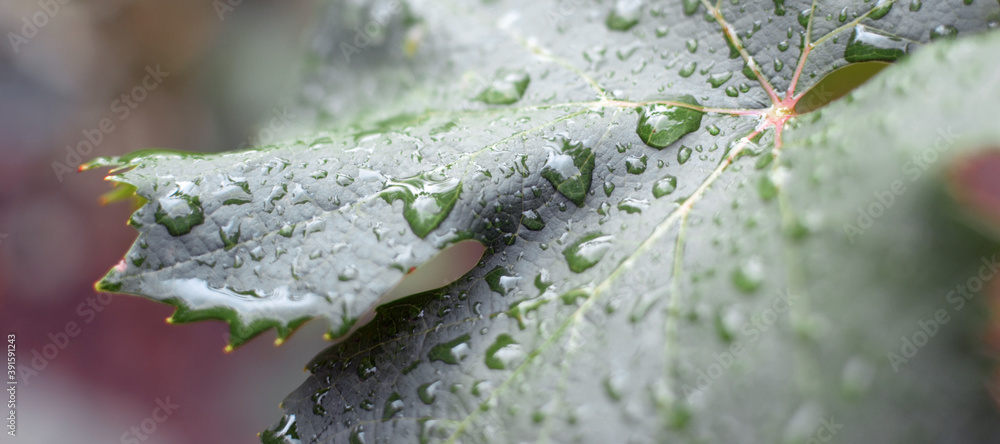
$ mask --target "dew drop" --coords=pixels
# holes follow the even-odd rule
[[[454,340],[436,345],[428,352],[428,358],[432,361],[441,361],[450,364],[457,364],[468,356],[470,352],[470,348],[467,342],[472,338],[468,335],[462,335]]]
[[[500,70],[496,74],[493,82],[475,97],[475,99],[491,105],[507,105],[515,103],[522,98],[530,82],[530,78],[526,71],[522,70]]]
[[[697,62],[691,61],[684,65],[680,68],[678,73],[681,77],[686,78],[691,76],[695,71],[697,67]]]
[[[930,37],[931,41],[933,41],[944,38],[952,38],[958,35],[958,30],[955,26],[949,25],[940,25],[930,30]]]
[[[636,133],[646,145],[659,149],[666,147],[678,140],[683,136],[700,128],[703,112],[684,107],[654,104],[639,108],[637,108],[640,116]],[[688,95],[678,98],[677,101],[694,105],[698,105],[694,98]]]
[[[590,268],[595,265],[600,261],[611,246],[612,236],[595,232],[586,234],[576,241],[568,246],[563,252],[569,266],[570,270],[576,273],[580,273]]]
[[[500,334],[493,343],[486,349],[485,362],[488,368],[500,370],[510,368],[517,365],[526,355],[522,347],[510,336],[506,334]]]
[[[193,227],[204,223],[204,214],[198,197],[178,193],[174,193],[171,197],[160,198],[155,215],[156,222],[164,226],[172,236],[180,236],[189,233]]]
[[[462,187],[461,181],[457,179],[444,177],[432,174],[419,174],[409,178],[398,180],[388,180],[385,187],[381,193],[381,197],[389,204],[401,199],[404,203],[404,217],[417,237],[423,238],[442,223],[447,217],[457,201]]]
[[[638,199],[627,197],[622,200],[617,206],[619,210],[629,214],[640,213],[645,209],[649,207],[649,201],[642,199]]]
[[[876,60],[883,61],[893,61],[910,52],[912,42],[903,39],[895,36],[871,29],[863,25],[856,25],[852,33],[844,52],[844,58],[851,63]]]
[[[675,191],[677,183],[676,177],[672,175],[666,175],[655,182],[652,188],[652,192],[655,198],[659,198],[670,194]]]
[[[868,17],[872,19],[877,20],[882,18],[889,13],[896,0],[879,0],[873,7]]]
[[[647,165],[647,156],[644,155],[640,157],[630,156],[625,159],[626,167],[626,171],[630,174],[636,175],[641,174],[646,171]]]
[[[686,163],[689,159],[692,153],[692,149],[686,146],[682,145],[678,151],[677,157],[678,163],[682,164]]]
[[[545,227],[545,223],[539,214],[533,210],[527,210],[522,213],[521,223],[528,229],[533,231],[537,231],[541,230]]]
[[[618,0],[606,19],[606,26],[610,29],[617,31],[627,31],[637,24],[640,18],[644,1],[642,0]]]
[[[733,284],[741,291],[745,293],[753,293],[761,286],[764,276],[764,265],[760,258],[755,256],[749,259],[741,265],[733,272],[732,277]]]
[[[590,149],[584,147],[582,143],[563,138],[558,138],[555,146],[548,146],[548,157],[541,170],[541,175],[545,178],[555,187],[557,191],[578,206],[583,206],[586,195],[590,189],[592,174],[595,167],[595,159]]]

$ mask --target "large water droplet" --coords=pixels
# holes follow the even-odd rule
[[[930,35],[930,39],[933,41],[944,38],[949,38],[954,37],[958,35],[958,30],[955,26],[949,25],[939,25],[931,30]]]
[[[442,177],[431,174],[420,174],[409,178],[398,180],[388,180],[381,194],[384,200],[390,204],[396,200],[402,200],[404,204],[404,217],[414,232],[418,237],[423,238],[438,226],[447,217],[457,201],[461,190],[461,183],[458,179]]]
[[[672,175],[667,175],[656,181],[653,186],[652,191],[655,198],[659,198],[672,193],[676,189],[677,181],[676,177]]]
[[[530,230],[535,231],[541,230],[545,227],[545,223],[539,214],[533,210],[527,210],[522,213],[522,217],[521,222],[524,226]]]
[[[558,192],[577,205],[582,207],[586,196],[589,191],[591,184],[592,174],[595,167],[595,158],[590,149],[584,147],[581,142],[575,142],[565,138],[556,139],[557,146],[548,146],[548,158],[541,170],[540,174],[552,184]]]
[[[612,244],[613,236],[595,232],[586,234],[576,241],[568,246],[563,252],[571,271],[580,273],[590,268],[598,263],[603,257]]]
[[[645,209],[649,207],[649,202],[644,199],[637,199],[628,197],[623,199],[617,206],[619,210],[630,214],[639,213]]]
[[[680,68],[678,73],[681,77],[686,78],[691,76],[695,71],[697,67],[697,62],[691,61],[684,65]]]
[[[160,198],[155,215],[156,222],[164,226],[172,236],[179,236],[189,233],[193,227],[202,224],[204,221],[203,209],[197,196],[191,196],[184,194],[176,193],[169,197]]]
[[[850,63],[876,60],[885,61],[893,61],[910,52],[913,42],[869,28],[863,25],[856,25],[852,33],[844,52],[844,58]]]
[[[506,334],[502,334],[497,337],[495,342],[486,350],[485,362],[488,368],[495,369],[504,369],[511,368],[519,363],[524,358],[525,353],[522,347],[510,336]]]
[[[640,157],[631,156],[626,158],[625,162],[626,164],[626,171],[631,174],[635,174],[636,175],[641,174],[646,171],[647,165],[647,156],[644,155]]]
[[[498,105],[507,105],[515,103],[522,98],[530,82],[530,76],[523,70],[501,70],[496,73],[494,81],[474,98],[487,104]]]
[[[889,13],[891,9],[895,2],[895,0],[879,0],[876,4],[872,9],[868,17],[872,19],[877,20],[882,18]]]
[[[618,0],[606,20],[606,24],[609,29],[620,31],[625,31],[631,28],[638,23],[642,10],[644,4],[644,0]]]
[[[653,104],[638,109],[639,119],[636,132],[642,141],[649,146],[659,149],[666,147],[677,141],[683,136],[700,128],[703,112],[689,108],[659,104]],[[676,101],[693,105],[699,105],[692,96],[688,95],[676,99]]]
[[[386,421],[393,418],[396,414],[400,413],[405,405],[400,394],[394,391],[386,400],[383,410],[383,416],[382,420]]]
[[[421,401],[428,405],[433,403],[436,397],[436,392],[442,386],[442,382],[438,380],[429,383],[423,384],[419,386],[417,390],[419,398],[421,399]]]
[[[471,337],[467,334],[459,337],[451,341],[436,345],[428,352],[428,358],[432,361],[441,361],[450,364],[457,364],[468,356],[470,352],[470,348],[468,342]]]
[[[726,83],[732,76],[732,72],[726,72],[714,74],[709,77],[707,81],[713,88],[717,88]]]
[[[682,145],[677,154],[677,159],[680,164],[686,163],[689,159],[692,153],[692,149],[686,146]]]
[[[764,274],[764,267],[763,263],[759,257],[752,257],[742,264],[733,272],[732,279],[735,286],[741,291],[747,293],[751,293],[757,290],[763,282]]]

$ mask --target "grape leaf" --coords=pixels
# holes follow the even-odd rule
[[[970,39],[919,49],[930,40],[994,27],[999,7],[989,2],[894,3],[649,3],[623,0],[613,4],[502,2],[334,7],[317,49],[315,73],[302,99],[316,127],[330,130],[262,150],[194,158],[156,152],[99,162],[123,168],[113,180],[133,186],[149,203],[132,218],[141,236],[124,261],[99,283],[101,289],[134,293],[179,305],[174,320],[228,319],[237,344],[274,325],[281,339],[310,317],[326,317],[335,336],[349,330],[401,276],[451,242],[472,237],[488,246],[478,269],[446,288],[383,306],[374,321],[315,359],[308,381],[285,400],[283,421],[262,435],[265,442],[527,441],[648,442],[805,442],[814,436],[854,441],[986,439],[997,436],[978,378],[985,374],[965,330],[972,310],[961,311],[949,288],[975,274],[984,250],[933,203],[941,159],[1000,141],[991,121],[999,91],[992,78],[997,38]],[[797,100],[824,75],[849,62],[896,59],[916,53],[847,99],[809,115],[795,116]],[[925,334],[917,356],[907,353],[918,332]],[[935,160],[918,159],[933,148]]]

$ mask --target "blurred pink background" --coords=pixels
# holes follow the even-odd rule
[[[115,155],[150,147],[203,151],[231,150],[262,132],[259,125],[293,98],[297,62],[316,6],[312,1],[193,0],[152,2],[121,0],[0,0],[0,131],[0,323],[3,335],[16,334],[18,366],[30,368],[34,350],[40,352],[73,321],[80,330],[40,371],[18,387],[17,443],[126,443],[131,429],[151,417],[158,400],[178,405],[145,440],[132,437],[142,443],[258,443],[255,434],[280,419],[279,401],[304,380],[303,365],[325,346],[322,325],[308,324],[282,347],[273,347],[273,331],[230,354],[222,353],[227,326],[217,321],[171,327],[164,322],[173,308],[130,296],[116,296],[100,311],[80,306],[96,295],[91,285],[121,258],[137,234],[125,222],[130,212],[129,204],[99,205],[99,196],[110,190],[103,171],[73,172],[57,177],[52,162],[67,163],[66,145],[75,146],[106,117],[115,124],[84,160],[100,155]],[[155,67],[168,74],[125,113],[120,96],[134,90]]]

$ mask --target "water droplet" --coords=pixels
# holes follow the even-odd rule
[[[603,189],[607,197],[610,197],[615,188],[615,184],[613,182],[609,181],[605,181],[603,185]]]
[[[780,72],[784,67],[784,62],[778,58],[775,58],[773,64],[775,71],[779,71]]]
[[[775,15],[779,16],[783,16],[785,15],[787,11],[784,5],[785,1],[786,0],[773,0],[774,6],[775,6],[774,13]]]
[[[219,230],[219,234],[224,246],[224,249],[228,251],[232,248],[239,242],[240,233],[240,222],[234,217],[228,221],[225,225],[221,226]]]
[[[700,5],[700,0],[682,0],[684,14],[690,16],[696,13]]]
[[[336,178],[336,182],[340,185],[345,187],[351,185],[354,181],[353,177],[342,173],[338,173]]]
[[[517,365],[524,357],[525,353],[522,347],[510,336],[506,334],[500,334],[493,343],[486,349],[485,362],[488,368],[500,370],[510,368]]]
[[[666,147],[678,140],[683,136],[700,128],[703,112],[684,107],[655,104],[637,109],[640,115],[636,132],[642,141],[649,146],[659,149]],[[677,101],[694,105],[698,105],[694,98],[690,95],[681,97]]]
[[[713,88],[717,88],[724,84],[732,77],[732,72],[725,72],[711,75],[707,81]]]
[[[876,4],[872,9],[868,17],[872,19],[877,20],[882,18],[889,13],[896,0],[879,0]]]
[[[655,182],[652,188],[652,192],[655,198],[659,198],[670,194],[676,189],[677,181],[676,177],[672,175],[667,175]]]
[[[697,62],[691,61],[684,65],[680,68],[678,73],[681,77],[686,78],[691,76],[695,71],[697,67]]]
[[[296,225],[286,223],[279,229],[278,234],[286,238],[290,238],[294,232]]]
[[[628,197],[623,199],[617,206],[618,210],[631,214],[637,213],[641,213],[645,209],[649,207],[649,201],[642,199],[637,199]]]
[[[911,42],[898,37],[875,30],[862,25],[856,25],[852,33],[844,52],[844,58],[851,63],[874,60],[887,61],[893,61],[910,52],[911,48]]]
[[[920,10],[922,6],[922,4],[921,0],[911,0],[911,2],[909,6],[909,10],[915,12]]]
[[[522,217],[521,222],[524,226],[530,230],[535,231],[541,230],[545,227],[545,223],[539,214],[533,210],[527,210],[522,213]]]
[[[949,25],[939,25],[931,30],[930,35],[931,42],[943,38],[950,38],[954,37],[958,35],[958,30],[955,26]]]
[[[606,19],[606,24],[609,29],[620,31],[626,31],[638,23],[642,10],[644,4],[644,0],[618,0]]]
[[[690,39],[685,42],[685,45],[688,51],[693,54],[697,51],[699,44],[697,39]]]
[[[462,187],[459,179],[442,177],[431,174],[420,174],[409,178],[398,180],[388,180],[381,194],[384,200],[389,203],[399,200],[404,202],[404,217],[417,237],[423,238],[441,224],[447,217],[457,201]]]
[[[217,201],[222,201],[224,205],[240,205],[252,202],[252,195],[250,191],[248,182],[242,178],[235,178],[227,175],[224,178],[221,188],[213,194],[213,199]]]
[[[179,236],[189,233],[193,227],[204,223],[204,214],[198,197],[178,193],[174,193],[171,197],[164,197],[159,199],[158,205],[155,215],[156,222],[164,226],[172,236]]]
[[[626,165],[626,169],[628,173],[636,175],[641,174],[646,171],[647,165],[647,156],[644,155],[640,157],[631,156],[627,157],[625,161]]]
[[[352,265],[347,265],[344,269],[338,276],[338,280],[343,281],[350,281],[355,279],[359,276],[359,272],[357,268]]]
[[[682,145],[678,151],[677,155],[677,159],[680,164],[686,163],[689,159],[692,153],[692,149],[686,146]]]
[[[436,393],[443,383],[437,379],[436,381],[429,383],[424,384],[419,386],[417,390],[419,398],[421,399],[421,401],[428,405],[433,403],[436,397]]]
[[[394,391],[386,400],[383,410],[383,415],[382,420],[386,421],[393,418],[396,414],[400,413],[405,405],[400,394]]]
[[[475,99],[491,105],[507,105],[515,103],[522,98],[530,82],[530,78],[526,71],[522,70],[500,70],[496,74],[493,82],[475,97]]]
[[[811,17],[812,13],[811,9],[804,9],[798,14],[797,18],[798,22],[802,27],[807,28]]]
[[[428,358],[432,361],[441,361],[450,364],[457,364],[468,356],[470,352],[470,348],[467,342],[472,338],[468,335],[462,335],[454,340],[436,345],[428,352]]]
[[[569,266],[570,270],[576,273],[580,273],[595,265],[600,261],[611,246],[612,236],[596,232],[587,234],[568,246],[563,252]]]
[[[720,130],[717,125],[711,124],[706,127],[706,128],[709,133],[713,136],[716,136],[720,134]]]
[[[575,142],[565,138],[558,138],[555,146],[548,146],[548,158],[541,170],[541,175],[545,178],[555,187],[558,192],[577,205],[582,207],[591,184],[592,174],[595,167],[595,159],[590,149],[584,147],[581,142]]]
[[[751,293],[757,290],[762,284],[764,276],[764,265],[760,258],[755,256],[749,259],[736,269],[732,275],[732,280],[735,286],[741,291],[747,293]]]
[[[312,402],[314,403],[313,410],[314,414],[322,416],[327,414],[327,410],[322,405],[323,400],[329,391],[329,387],[324,389],[321,389],[314,393],[311,397]]]

